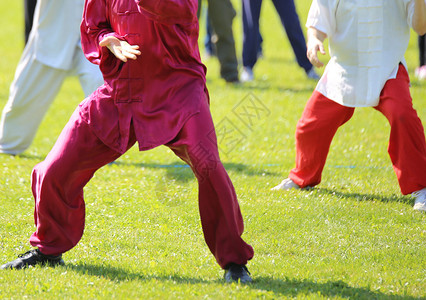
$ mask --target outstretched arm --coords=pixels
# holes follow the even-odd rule
[[[426,32],[426,4],[425,0],[415,0],[414,9],[414,13],[412,21],[412,26],[415,31],[420,35],[424,35]]]
[[[318,55],[318,50],[321,54],[325,55],[326,54],[323,43],[327,36],[325,33],[313,27],[309,27],[307,31],[307,56],[309,60],[312,64],[313,65],[318,68],[322,67],[324,64],[319,60]]]

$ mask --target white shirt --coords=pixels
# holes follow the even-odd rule
[[[329,41],[330,60],[326,67],[323,75],[315,89],[331,100],[348,107],[374,106],[378,105],[380,93],[388,79],[395,78],[400,61],[405,65],[404,55],[409,43],[410,28],[414,11],[414,0],[313,0],[309,13],[306,26],[315,28],[327,34]]]
[[[80,39],[80,25],[82,18],[84,4],[84,0],[38,0],[35,10],[33,26],[29,38],[28,44],[35,43],[35,58],[42,63],[51,67],[60,69],[69,70],[72,66],[72,62],[77,46],[81,52]]]

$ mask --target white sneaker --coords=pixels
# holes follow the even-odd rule
[[[320,78],[320,77],[315,71],[313,66],[309,71],[306,72],[307,77],[310,79],[315,80],[319,80]]]
[[[241,73],[241,74],[240,78],[241,82],[250,82],[254,80],[254,76],[252,68],[248,67],[244,67]]]
[[[272,190],[288,190],[293,188],[296,189],[300,189],[300,187],[289,178],[286,178],[278,185],[271,189]]]
[[[421,66],[415,69],[415,76],[420,80],[426,80],[426,65],[422,65],[424,66]]]
[[[426,188],[422,188],[424,189],[417,191],[411,194],[416,198],[413,209],[416,210],[426,211]]]

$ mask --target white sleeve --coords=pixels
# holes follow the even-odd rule
[[[412,0],[408,1],[407,0],[406,6],[407,18],[407,22],[410,27],[412,27],[412,21],[414,13],[414,1]]]
[[[333,34],[336,28],[336,24],[335,13],[333,7],[336,6],[332,4],[336,1],[330,0],[313,0],[307,18],[306,27],[313,27],[320,31],[326,33],[328,37]]]

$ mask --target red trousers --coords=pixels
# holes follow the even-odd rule
[[[119,158],[121,154],[104,145],[92,132],[88,124],[82,121],[77,108],[53,148],[44,161],[35,167],[32,174],[32,189],[35,200],[35,223],[37,228],[30,239],[31,245],[39,248],[42,253],[49,255],[56,255],[66,252],[77,244],[82,237],[85,223],[85,206],[83,196],[83,188],[99,168]],[[175,139],[167,145],[174,153],[191,166],[197,178],[199,185],[199,208],[202,226],[206,243],[221,267],[225,268],[229,263],[246,264],[253,256],[253,248],[244,242],[241,237],[243,230],[243,221],[234,188],[219,158],[216,137],[212,120],[207,102],[203,102],[200,112],[188,120]],[[135,135],[132,131],[128,149],[136,142]]]
[[[382,113],[388,120],[391,127],[388,150],[402,193],[408,194],[426,187],[426,146],[424,130],[421,121],[413,107],[409,89],[409,77],[405,68],[401,64],[396,78],[387,81],[381,93],[379,105],[374,108]],[[314,186],[320,183],[323,170],[332,140],[338,128],[347,122],[353,116],[354,108],[343,106],[327,98],[316,90],[307,103],[301,118],[298,122],[296,130],[296,167],[290,171],[289,177],[301,187]]]

